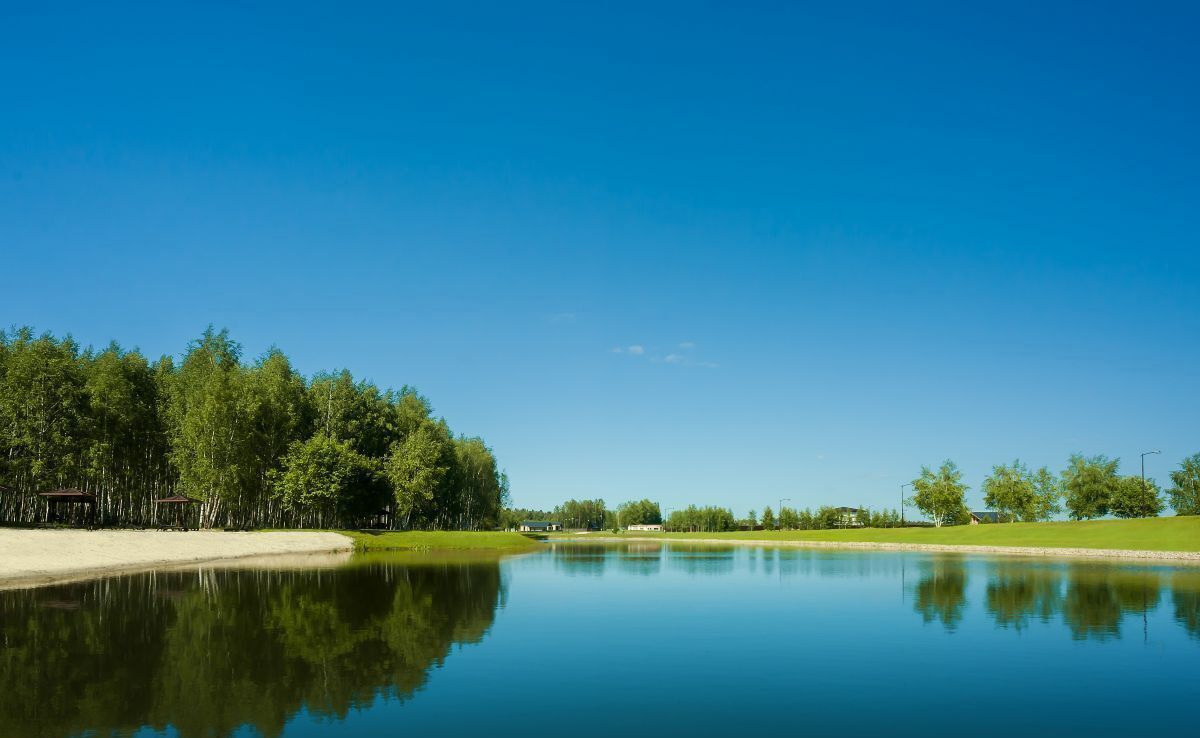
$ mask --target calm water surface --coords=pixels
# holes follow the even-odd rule
[[[1200,568],[902,553],[845,552],[685,546],[549,544],[544,552],[512,558],[484,560],[415,555],[362,556],[338,568],[287,570],[204,570],[136,575],[33,590],[0,592],[0,738],[93,735],[211,737],[238,736],[524,736],[555,730],[577,737],[659,733],[711,736],[763,731],[788,735],[1067,736],[1194,735],[1200,688]]]

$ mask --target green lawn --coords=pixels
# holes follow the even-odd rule
[[[482,550],[517,551],[535,546],[538,542],[518,533],[504,532],[432,531],[337,531],[355,540],[356,549],[364,551],[399,550]]]
[[[924,544],[1004,546],[1062,548],[1092,548],[1167,551],[1200,551],[1200,516],[1187,516],[1124,520],[1102,520],[1070,522],[1023,523],[944,527],[940,529],[926,528],[835,530],[813,531],[771,531],[716,533],[674,533],[656,534],[626,533],[627,538],[647,535],[672,539],[714,539],[782,541],[877,542]]]

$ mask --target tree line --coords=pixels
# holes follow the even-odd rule
[[[1173,485],[1165,494],[1155,480],[1137,475],[1120,475],[1118,459],[1075,454],[1059,475],[1044,466],[1032,471],[1021,460],[995,466],[983,482],[984,503],[1003,522],[1049,520],[1066,510],[1071,519],[1082,520],[1112,515],[1123,518],[1159,516],[1168,502],[1178,515],[1200,515],[1200,453],[1184,459],[1170,475]],[[507,509],[503,512],[503,527],[515,529],[524,520],[555,520],[570,528],[597,530],[647,523],[662,523],[666,531],[705,532],[766,529],[816,530],[852,527],[892,528],[904,525],[902,512],[894,509],[871,510],[861,506],[850,513],[832,506],[801,510],[785,506],[776,512],[769,506],[739,519],[728,507],[691,505],[674,511],[664,518],[657,503],[646,500],[622,503],[615,511],[607,508],[603,499],[587,500],[569,500],[551,510]],[[925,466],[912,482],[913,494],[905,503],[919,509],[936,526],[966,524],[970,519],[963,476],[954,461],[948,460],[935,470]]]
[[[199,522],[205,527],[365,527],[476,529],[496,527],[508,496],[508,481],[483,439],[453,434],[444,419],[433,417],[430,402],[411,387],[384,390],[345,371],[319,373],[305,380],[282,352],[274,348],[251,363],[242,362],[242,346],[211,327],[188,345],[181,361],[164,356],[153,362],[114,343],[99,351],[26,328],[0,333],[0,522],[37,522],[45,514],[39,492],[72,487],[96,494],[98,519],[102,524],[140,526],[156,522],[154,500],[177,493],[200,499]]]
[[[995,466],[983,482],[984,504],[1005,521],[1043,521],[1063,512],[1064,505],[1069,517],[1074,520],[1099,518],[1110,514],[1119,518],[1155,517],[1165,509],[1166,500],[1160,487],[1153,479],[1119,474],[1119,460],[1100,455],[1086,457],[1076,453],[1070,457],[1066,468],[1057,476],[1044,466],[1033,472],[1019,460]],[[964,522],[969,515],[964,498],[969,487],[962,481],[962,473],[952,460],[946,460],[937,470],[922,466],[921,475],[912,481],[914,493],[910,501],[937,526]],[[1183,460],[1170,475],[1174,486],[1166,492],[1171,505],[1179,515],[1200,515],[1200,453]]]

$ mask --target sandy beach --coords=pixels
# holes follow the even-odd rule
[[[272,557],[282,561],[295,560],[295,556],[340,553],[348,556],[354,546],[352,540],[334,532],[242,532],[200,531],[178,532],[123,530],[104,531],[0,529],[0,587],[34,586],[98,575],[208,562],[242,561],[254,557]]]

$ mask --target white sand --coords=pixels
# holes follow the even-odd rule
[[[78,578],[82,575],[92,575],[186,564],[287,554],[348,553],[354,546],[350,538],[336,533],[322,532],[293,532],[143,531],[126,530],[110,531],[0,529],[0,586],[28,586]]]

